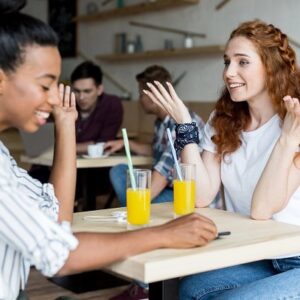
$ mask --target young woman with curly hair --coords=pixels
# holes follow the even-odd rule
[[[224,68],[223,77],[225,85],[214,111],[204,129],[204,137],[201,143],[204,150],[200,156],[195,142],[198,138],[187,109],[170,84],[168,92],[160,83],[148,84],[150,90],[144,91],[155,102],[162,106],[177,121],[177,135],[175,144],[183,162],[197,164],[197,207],[203,207],[210,204],[222,184],[224,188],[225,202],[227,210],[250,216],[254,219],[261,220],[272,219],[293,224],[300,225],[300,160],[298,155],[300,140],[300,129],[299,78],[296,69],[295,53],[290,46],[286,35],[272,25],[256,20],[241,24],[230,36],[224,55]],[[255,262],[194,275],[181,279],[180,299],[281,299],[288,297],[300,299],[300,288],[297,283],[300,279],[300,264],[299,253],[290,253],[289,257]]]

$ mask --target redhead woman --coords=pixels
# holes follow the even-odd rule
[[[201,143],[204,150],[199,156],[196,144],[198,138],[195,126],[191,121],[188,111],[169,83],[169,92],[159,83],[149,84],[149,90],[144,91],[155,102],[162,106],[177,122],[177,134],[175,144],[184,162],[195,163],[197,167],[197,207],[208,206],[214,198],[222,184],[224,188],[226,209],[230,211],[240,213],[258,220],[274,219],[283,222],[300,225],[300,159],[299,155],[300,131],[299,77],[296,71],[296,60],[294,51],[290,46],[286,35],[277,28],[260,21],[252,21],[241,24],[229,37],[224,55],[224,68],[223,77],[225,86],[210,118],[204,129],[204,138]],[[287,299],[300,299],[300,289],[298,283],[300,279],[300,264],[299,253],[292,253],[285,258],[276,258],[194,275],[181,280],[180,299]]]

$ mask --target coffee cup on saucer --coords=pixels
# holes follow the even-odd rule
[[[99,157],[103,156],[104,148],[105,143],[98,143],[94,144],[88,145],[87,150],[88,156],[93,157]]]

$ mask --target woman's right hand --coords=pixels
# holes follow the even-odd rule
[[[197,213],[186,215],[154,228],[158,230],[159,237],[163,243],[163,247],[170,248],[188,248],[207,245],[206,244],[213,240],[217,237],[217,227],[213,221]]]
[[[188,110],[181,99],[177,95],[172,85],[168,81],[167,83],[169,90],[168,92],[163,85],[159,81],[154,81],[154,84],[150,83],[147,83],[149,90],[142,90],[151,100],[165,111],[174,119],[176,123],[190,123],[192,120]]]

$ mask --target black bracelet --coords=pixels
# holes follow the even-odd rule
[[[188,144],[194,143],[199,144],[199,132],[197,124],[194,122],[190,123],[178,124],[176,124],[175,130],[176,134],[176,138],[174,144],[175,149],[176,151],[177,157],[179,157],[181,152],[184,147]]]

